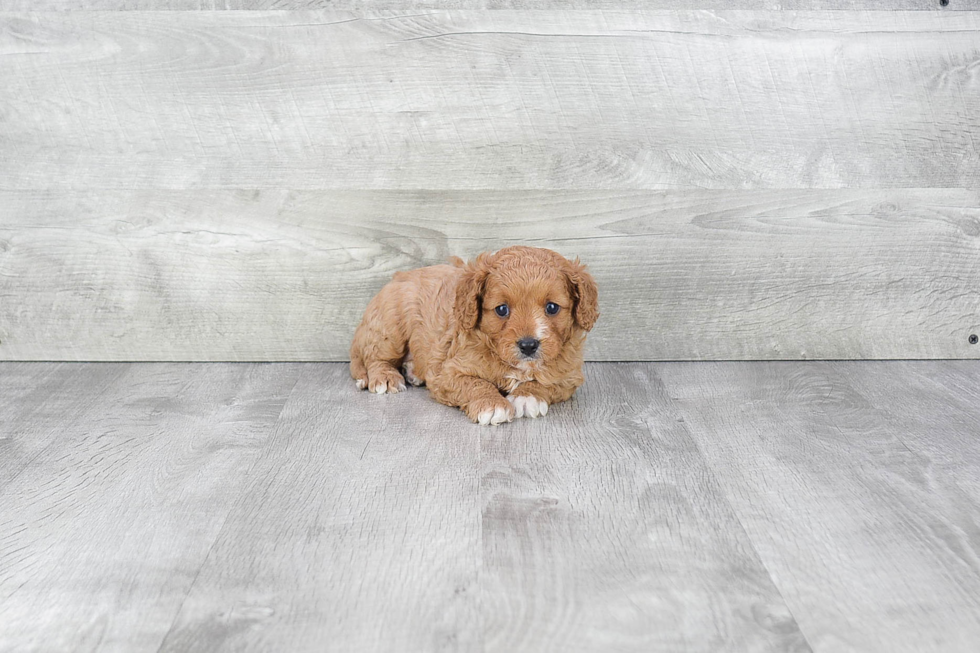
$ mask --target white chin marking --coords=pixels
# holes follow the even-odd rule
[[[481,412],[478,416],[478,423],[481,425],[498,425],[502,423],[508,422],[512,419],[505,408],[499,407]]]
[[[515,408],[515,417],[528,417],[535,418],[546,415],[548,410],[548,403],[533,396],[520,396],[508,395],[507,398]]]

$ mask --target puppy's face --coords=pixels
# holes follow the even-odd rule
[[[467,267],[467,271],[457,290],[456,317],[462,328],[477,328],[484,334],[489,345],[501,360],[516,368],[533,369],[558,357],[564,345],[576,329],[590,330],[598,316],[596,283],[581,264],[571,262],[551,250],[526,247],[510,247],[491,255],[482,255]]]
[[[544,267],[520,270],[497,270],[489,274],[482,304],[482,313],[479,325],[480,330],[487,335],[499,358],[515,367],[534,367],[535,363],[548,361],[557,357],[568,338],[574,323],[573,304],[566,280],[560,272]]]

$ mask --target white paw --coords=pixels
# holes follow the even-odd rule
[[[404,361],[402,372],[407,381],[412,385],[417,387],[424,384],[424,380],[418,377],[414,373],[414,362],[409,358]]]
[[[366,388],[367,384],[367,382],[363,379],[357,379],[355,382],[356,387],[360,390],[362,390]]]
[[[507,398],[515,408],[515,417],[528,417],[535,418],[546,415],[549,407],[548,403],[533,396],[525,396],[521,395],[517,396],[507,394]]]
[[[406,389],[405,383],[401,382],[395,384],[391,382],[382,382],[370,388],[371,392],[378,394],[393,394]]]
[[[498,425],[512,420],[508,410],[502,407],[498,407],[491,410],[487,410],[478,414],[478,423],[482,425]]]

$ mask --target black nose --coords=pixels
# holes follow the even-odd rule
[[[530,356],[534,355],[538,348],[540,343],[539,340],[532,338],[523,338],[517,341],[517,345],[521,352],[526,356]]]

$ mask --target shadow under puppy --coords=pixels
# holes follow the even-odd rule
[[[455,257],[449,263],[399,273],[370,301],[352,342],[350,371],[357,387],[381,394],[403,391],[406,379],[414,385],[426,385],[434,399],[446,405],[460,407],[473,422],[497,425],[517,417],[546,415],[549,405],[567,400],[584,381],[582,371],[584,338],[599,317],[597,284],[583,265],[548,249],[514,246],[492,253],[484,253],[468,264]]]

